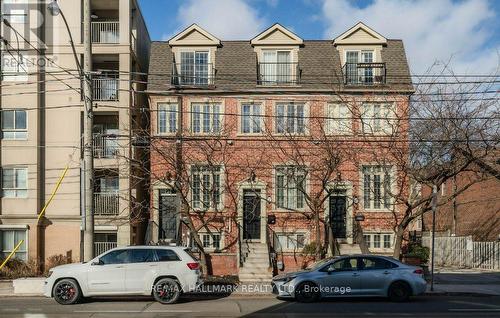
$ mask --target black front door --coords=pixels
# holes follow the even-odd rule
[[[159,201],[159,239],[175,240],[177,237],[177,196],[172,191],[166,190],[160,190]]]
[[[346,196],[340,195],[331,195],[329,202],[330,212],[329,210],[330,223],[332,230],[334,238],[338,239],[341,238],[346,238],[346,228],[347,206],[347,200]]]
[[[243,239],[260,239],[261,233],[261,205],[260,190],[244,190],[243,197]]]

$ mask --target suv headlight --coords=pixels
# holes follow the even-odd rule
[[[51,277],[53,273],[53,270],[49,270],[48,273],[48,274],[47,278]]]

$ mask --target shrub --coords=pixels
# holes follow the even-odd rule
[[[14,279],[26,277],[34,277],[38,276],[38,271],[36,262],[32,260],[25,262],[16,258],[12,258],[5,265],[0,272],[0,277],[7,279]],[[0,263],[3,263],[4,260],[0,260]]]
[[[48,258],[46,263],[45,268],[44,275],[48,275],[48,271],[52,268],[60,265],[64,265],[72,262],[68,259],[68,257],[61,254],[58,255],[53,255]]]
[[[413,257],[420,258],[423,264],[427,263],[429,259],[430,251],[428,247],[421,246],[421,245],[414,244],[408,247],[408,253],[404,256],[409,257]]]

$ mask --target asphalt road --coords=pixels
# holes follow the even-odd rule
[[[0,298],[0,317],[44,318],[49,317],[124,317],[264,317],[359,317],[363,316],[396,317],[500,317],[500,297],[496,296],[485,297],[473,296],[428,296],[418,297],[407,303],[393,303],[383,299],[334,299],[311,304],[304,304],[280,300],[273,297],[266,297],[231,296],[224,298],[215,299],[197,298],[184,298],[180,303],[172,305],[161,305],[148,298],[93,299],[81,304],[70,306],[62,306],[50,299],[30,297],[12,297]]]

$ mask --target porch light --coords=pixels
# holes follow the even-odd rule
[[[58,16],[61,12],[61,10],[57,2],[57,0],[53,0],[47,7],[49,12],[52,16]]]

